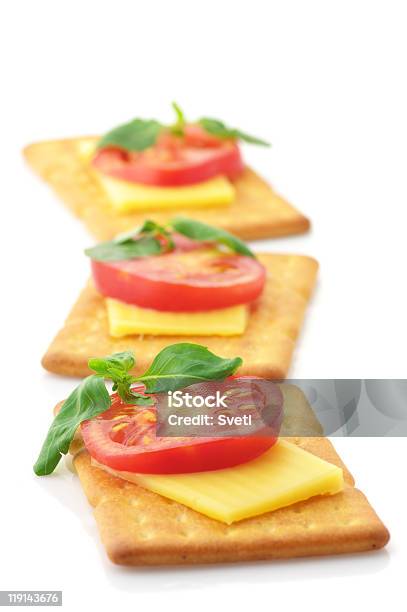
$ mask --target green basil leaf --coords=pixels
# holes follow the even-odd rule
[[[127,400],[131,395],[130,387],[133,381],[133,376],[129,373],[135,364],[135,359],[134,354],[130,351],[125,351],[101,358],[93,358],[88,361],[88,366],[98,374],[113,381],[113,391],[118,391],[121,398]]]
[[[88,366],[98,374],[113,381],[113,391],[117,391],[122,400],[126,403],[143,406],[154,404],[153,399],[140,393],[133,391],[131,387],[136,379],[129,373],[136,363],[133,351],[125,351],[102,358],[93,358],[88,361]]]
[[[135,119],[127,123],[119,126],[106,133],[97,143],[97,149],[113,146],[129,151],[142,151],[152,146],[156,143],[159,133],[162,131],[163,127],[157,120],[151,120]]]
[[[174,230],[194,240],[205,241],[215,241],[231,249],[233,252],[252,257],[255,257],[254,253],[247,247],[245,243],[233,235],[221,229],[184,217],[179,216],[172,220],[171,224]]]
[[[52,473],[63,455],[67,454],[71,442],[79,425],[85,420],[92,418],[108,409],[112,404],[102,376],[92,375],[83,380],[79,386],[75,389],[65,401],[59,413],[55,418],[50,428],[38,458],[34,466],[34,472],[40,476]]]
[[[88,366],[98,374],[105,377],[110,377],[111,371],[117,371],[128,372],[135,366],[135,359],[133,351],[125,351],[123,352],[115,353],[109,356],[102,358],[91,358],[88,362]]]
[[[220,138],[227,138],[238,139],[250,144],[271,147],[270,143],[256,137],[250,135],[236,128],[231,128],[221,121],[213,118],[203,117],[198,122],[205,131]]]
[[[224,359],[210,352],[205,346],[189,343],[178,343],[165,348],[156,356],[149,369],[137,379],[145,384],[147,392],[152,393],[172,391],[200,382],[211,380],[221,380],[234,373],[242,363],[242,359],[238,357],[233,359]]]
[[[115,239],[111,241],[101,243],[95,246],[85,250],[85,254],[95,261],[117,261],[149,256],[156,255],[162,252],[163,248],[159,240],[151,235],[144,235],[146,236],[121,238],[120,240]]]

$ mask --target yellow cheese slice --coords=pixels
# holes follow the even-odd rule
[[[343,476],[342,469],[284,440],[279,440],[272,448],[253,461],[231,468],[214,471],[189,474],[165,475],[155,475],[113,471],[105,466],[97,465],[113,474],[187,506],[207,516],[228,524],[306,500],[317,495],[335,494],[343,490]]]
[[[186,208],[201,208],[230,205],[235,196],[234,186],[223,176],[217,176],[207,181],[192,185],[177,187],[156,187],[123,181],[103,174],[93,169],[94,174],[106,193],[113,208],[120,213],[126,213],[134,211],[143,211]],[[78,153],[82,160],[89,163],[95,147],[94,140],[81,140],[78,144]]]
[[[208,336],[227,336],[242,335],[246,328],[248,320],[248,307],[244,305],[193,313],[166,312],[143,308],[112,299],[107,297],[106,303],[108,318],[109,332],[112,337],[120,337],[137,334],[163,335]]]

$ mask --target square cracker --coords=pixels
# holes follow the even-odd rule
[[[135,212],[126,214],[119,214],[113,210],[106,195],[90,165],[84,162],[78,154],[78,142],[82,139],[66,139],[66,140],[42,142],[29,145],[24,150],[25,157],[30,165],[54,190],[74,213],[83,220],[89,231],[99,240],[109,240],[119,233],[139,226],[147,216],[153,216],[158,223],[165,223],[176,214],[183,214],[210,224],[219,226],[247,240],[299,233],[307,231],[310,225],[309,220],[273,191],[271,187],[253,171],[249,168],[235,181],[236,195],[235,201],[229,206],[210,209],[183,209],[168,211]]]
[[[389,539],[389,533],[362,493],[353,486],[353,480],[329,441],[324,438],[290,438],[289,440],[320,457],[344,468],[345,487],[342,492],[332,496],[321,496],[229,525],[211,519],[181,504],[163,497],[112,475],[99,468],[92,466],[89,454],[83,450],[73,460],[88,501],[95,507],[94,512],[101,538],[108,555],[113,562],[124,565],[153,565],[231,562],[334,554],[373,550],[383,547]]]
[[[221,337],[132,335],[114,339],[109,335],[107,316],[104,298],[98,293],[91,283],[84,289],[62,328],[51,344],[42,361],[44,368],[54,373],[72,376],[84,376],[89,374],[87,363],[89,358],[132,349],[136,356],[136,372],[141,373],[147,369],[158,352],[170,344],[178,342],[191,342],[205,345],[213,352],[224,357],[241,356],[244,363],[239,373],[279,379],[286,376],[309,298],[315,282],[318,266],[317,262],[309,257],[293,255],[262,254],[257,257],[266,266],[268,274],[264,291],[257,304],[252,307],[247,329],[242,336]]]

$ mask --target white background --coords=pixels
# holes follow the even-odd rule
[[[388,2],[196,1],[102,2],[45,1],[3,3],[0,16],[1,98],[1,152],[2,284],[1,353],[3,365],[1,452],[2,479],[0,563],[0,589],[63,589],[65,609],[92,603],[99,608],[146,609],[160,605],[172,610],[218,608],[342,610],[347,607],[391,606],[401,610],[407,545],[405,477],[406,449],[402,439],[338,440],[336,445],[393,535],[387,551],[349,557],[187,569],[129,570],[112,566],[105,557],[90,510],[75,477],[64,468],[48,479],[34,478],[31,467],[49,423],[52,406],[71,390],[73,381],[45,374],[38,362],[88,276],[88,265],[81,251],[93,241],[53,195],[25,167],[19,151],[29,141],[100,132],[136,115],[170,119],[169,102],[175,98],[192,117],[210,114],[272,141],[272,150],[245,149],[247,159],[314,222],[311,234],[261,243],[261,249],[312,254],[322,263],[318,286],[290,373],[299,377],[406,377],[406,174],[407,126],[406,63],[407,51],[405,2]]]

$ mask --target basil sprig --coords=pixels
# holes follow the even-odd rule
[[[156,255],[173,248],[173,244],[170,233],[165,227],[159,225],[153,221],[148,220],[140,227],[119,235],[111,241],[102,242],[95,246],[85,250],[85,254],[97,261],[117,261]]]
[[[85,254],[95,261],[117,261],[150,256],[168,252],[174,249],[174,243],[170,234],[175,231],[193,240],[200,241],[212,241],[227,247],[233,252],[247,256],[255,257],[254,253],[249,249],[243,241],[226,231],[195,220],[179,216],[170,221],[166,227],[157,224],[149,219],[140,227],[119,236],[111,241],[101,243],[91,248],[85,250]]]
[[[129,152],[134,151],[142,151],[155,145],[160,134],[164,131],[168,131],[177,136],[183,137],[187,121],[183,112],[180,107],[176,102],[172,102],[172,107],[174,111],[176,119],[174,123],[167,125],[153,119],[148,120],[137,118],[116,127],[105,134],[98,142],[96,146],[99,149],[110,147],[117,147]],[[231,128],[221,121],[213,118],[204,117],[195,122],[199,125],[207,132],[220,138],[241,140],[247,143],[263,146],[271,146],[268,142],[248,134],[236,128]]]
[[[242,358],[224,359],[210,352],[205,346],[189,343],[181,343],[167,346],[157,355],[148,369],[142,376],[136,377],[130,374],[135,364],[134,354],[130,351],[121,352],[102,358],[89,359],[88,366],[97,373],[86,377],[64,402],[60,411],[52,423],[34,467],[34,472],[39,476],[47,475],[53,472],[60,460],[67,452],[77,429],[82,422],[97,416],[111,407],[111,398],[106,388],[104,378],[113,381],[113,388],[126,403],[139,406],[152,405],[155,401],[147,394],[177,390],[194,383],[212,380],[221,380],[233,374],[242,363]],[[145,385],[146,394],[135,392],[131,386],[139,381]]]
[[[137,380],[129,373],[135,365],[135,359],[133,353],[129,351],[118,353],[102,358],[93,358],[88,361],[88,366],[99,375],[114,382],[112,389],[114,392],[117,391],[122,400],[128,404],[132,404],[140,406],[153,405],[153,399],[141,393],[134,392],[130,386]]]
[[[269,147],[272,146],[268,142],[248,134],[236,128],[231,128],[221,121],[217,119],[205,117],[200,119],[198,122],[203,129],[209,133],[220,138],[241,140],[247,143],[256,145]]]

